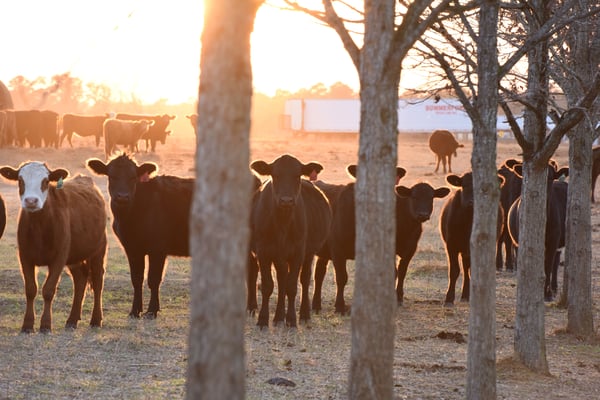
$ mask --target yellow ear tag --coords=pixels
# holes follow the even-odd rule
[[[57,182],[57,189],[61,189],[63,186],[63,179],[61,176]]]

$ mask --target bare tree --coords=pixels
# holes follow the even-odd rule
[[[589,192],[592,162],[592,141],[599,135],[593,131],[600,118],[600,105],[597,101],[595,106],[575,128],[567,133],[569,140],[569,166],[570,170],[566,232],[565,266],[560,304],[568,307],[567,331],[586,338],[594,333],[591,291],[591,209]],[[575,106],[578,100],[583,97],[599,68],[600,62],[600,36],[598,32],[599,16],[591,16],[583,20],[575,21],[563,29],[556,37],[551,48],[551,77],[563,91],[569,108]],[[573,14],[582,14],[593,11],[593,1],[579,1],[574,4]]]
[[[240,221],[249,221],[251,178],[249,170],[249,142],[252,77],[250,58],[250,37],[260,0],[206,0],[204,28],[202,36],[201,67],[198,108],[198,136],[196,158],[196,182],[190,222],[190,246],[192,262],[189,347],[186,395],[187,399],[244,399],[245,390],[244,327],[245,322],[244,281],[249,239],[249,225],[240,225]]]
[[[354,22],[340,18],[332,0],[323,0],[323,10],[313,10],[302,7],[299,1],[284,1],[294,9],[304,11],[332,27],[337,33],[358,71],[360,84],[361,114],[358,162],[359,166],[355,194],[357,218],[354,303],[352,307],[352,343],[349,384],[349,399],[390,399],[393,395],[393,369],[394,313],[395,307],[394,284],[390,274],[395,269],[395,235],[394,212],[395,197],[392,188],[394,184],[397,159],[398,94],[402,62],[409,50],[431,22],[447,5],[449,1],[436,2],[437,7],[431,8],[433,0],[417,0],[410,2],[391,0],[365,0],[363,10],[356,10],[345,2],[335,2],[336,7],[344,7],[344,15],[350,12],[357,16]],[[363,28],[364,38],[362,49],[357,45],[347,24],[357,29]],[[402,14],[401,22],[397,25],[396,11]]]

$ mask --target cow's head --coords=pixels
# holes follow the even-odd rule
[[[108,189],[111,200],[111,208],[114,210],[126,210],[132,205],[135,195],[137,186],[139,182],[147,181],[150,174],[158,170],[157,165],[149,162],[138,165],[128,154],[123,154],[111,160],[106,164],[97,158],[87,160],[87,166],[90,170],[99,175],[106,175],[108,178]]]
[[[9,180],[18,181],[20,199],[22,209],[27,212],[34,212],[39,211],[43,208],[47,198],[50,182],[57,182],[57,187],[62,187],[62,180],[66,178],[69,174],[68,170],[62,169],[50,170],[45,163],[34,161],[21,164],[18,169],[7,166],[0,168],[0,175]]]
[[[446,196],[450,193],[450,189],[446,187],[442,187],[435,189],[429,184],[424,182],[420,182],[409,188],[405,186],[397,186],[395,189],[396,193],[399,197],[408,199],[409,209],[411,216],[416,220],[420,222],[424,222],[430,219],[433,209],[433,198],[442,198]]]
[[[446,182],[455,187],[459,188],[459,194],[461,201],[462,206],[472,208],[474,203],[473,196],[473,181],[471,172],[466,172],[461,176],[451,174],[446,177]]]
[[[321,171],[323,168],[319,163],[311,162],[304,164],[293,156],[285,154],[270,163],[260,160],[252,162],[250,168],[261,175],[267,176],[271,176],[273,194],[275,203],[278,207],[287,209],[294,207],[300,194],[301,188],[301,176],[309,177],[312,171]]]

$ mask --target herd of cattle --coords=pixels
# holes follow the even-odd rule
[[[311,311],[322,310],[321,292],[328,261],[333,263],[337,288],[335,307],[337,313],[346,314],[350,310],[344,299],[344,289],[348,279],[346,261],[355,257],[355,223],[354,180],[344,184],[330,184],[317,179],[324,167],[316,162],[304,163],[287,153],[270,162],[258,160],[251,163],[249,176],[255,181],[251,200],[251,237],[247,271],[247,311],[254,315],[258,309],[257,279],[260,272],[262,301],[258,316],[258,327],[269,325],[269,301],[274,289],[272,270],[274,266],[278,287],[274,322],[296,327],[296,298],[299,282],[301,287],[300,321],[309,320]],[[18,254],[25,286],[26,306],[21,332],[34,332],[34,301],[38,290],[35,270],[36,266],[48,266],[48,274],[42,289],[44,304],[39,330],[44,333],[52,330],[52,303],[62,271],[67,265],[73,280],[73,302],[66,326],[74,329],[81,318],[83,300],[89,283],[95,295],[90,326],[102,326],[102,298],[107,244],[105,200],[91,178],[83,176],[68,178],[69,172],[61,168],[52,170],[45,163],[28,161],[15,168],[7,166],[0,168],[0,175],[7,180],[18,182],[21,207],[17,230]],[[156,318],[160,309],[160,289],[167,256],[189,256],[189,222],[194,179],[167,175],[156,175],[159,166],[150,162],[139,164],[129,154],[121,154],[105,162],[95,158],[87,160],[86,165],[94,174],[107,177],[113,230],[127,256],[134,293],[130,316]],[[407,171],[398,166],[396,186],[396,253],[399,259],[395,274],[396,296],[399,306],[404,300],[404,282],[409,264],[417,249],[422,232],[422,224],[431,218],[435,198],[447,198],[440,213],[440,233],[447,252],[449,281],[444,303],[450,307],[455,301],[455,285],[461,271],[459,256],[462,261],[463,285],[460,300],[469,301],[470,237],[473,215],[473,180],[470,171],[459,175],[448,173],[445,181],[452,187],[434,187],[422,181],[409,187],[399,184]],[[509,159],[498,170],[501,199],[498,209],[498,227],[497,268],[516,269],[514,254],[518,246],[518,218],[520,199],[522,166],[517,160]],[[548,196],[545,265],[546,281],[544,292],[546,300],[551,300],[556,290],[556,271],[564,241],[568,168],[560,168],[552,161],[548,166]],[[145,314],[142,290],[148,256],[147,283],[150,290],[150,299]],[[6,224],[5,204],[0,196],[0,237]],[[594,149],[594,177],[600,169],[600,149]],[[309,299],[312,265],[316,258],[312,305]],[[358,165],[348,165],[346,171],[355,178]],[[450,147],[449,155],[456,151],[456,139]]]
[[[165,114],[159,115],[118,113],[114,114],[92,115],[66,114],[60,115],[52,110],[0,110],[0,147],[11,145],[37,147],[60,147],[66,139],[69,145],[73,147],[72,138],[73,134],[84,137],[94,137],[96,146],[100,146],[100,142],[103,137],[107,159],[115,150],[117,145],[122,145],[132,151],[137,150],[139,140],[145,141],[147,151],[155,152],[157,143],[165,144],[166,138],[170,134],[169,123],[177,116]],[[195,114],[186,116],[191,122],[195,131]]]

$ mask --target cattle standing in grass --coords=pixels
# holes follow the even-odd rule
[[[103,130],[105,145],[105,154],[107,159],[113,154],[116,149],[116,145],[122,145],[128,147],[129,151],[132,153],[137,150],[137,145],[138,141],[145,138],[154,123],[153,121],[144,120],[136,121],[131,121],[111,119],[107,119],[104,123]]]
[[[448,165],[448,172],[452,173],[451,164],[452,155],[457,156],[457,148],[465,146],[463,144],[459,144],[453,134],[446,130],[436,130],[431,135],[429,139],[429,146],[431,150],[436,156],[436,167],[434,172],[438,172],[439,167],[441,162],[443,166],[443,172],[446,173],[446,161]]]
[[[100,145],[100,140],[103,136],[103,127],[104,121],[108,118],[107,115],[89,115],[64,114],[61,119],[62,133],[59,142],[60,147],[66,137],[71,148],[72,146],[73,148],[72,139],[73,132],[82,137],[94,136],[95,138],[96,147]]]
[[[52,303],[64,266],[67,265],[73,280],[73,300],[70,314],[66,323],[67,328],[75,328],[81,318],[82,304],[89,281],[94,293],[94,302],[90,326],[100,327],[102,323],[102,297],[104,274],[104,260],[107,248],[106,223],[106,206],[102,195],[90,177],[78,176],[72,179],[64,180],[69,172],[63,169],[50,170],[45,164],[38,162],[27,162],[16,169],[9,167],[0,167],[0,174],[8,180],[18,181],[21,204],[17,230],[18,252],[24,281],[27,306],[21,332],[32,332],[35,318],[34,301],[37,294],[37,266],[48,266],[48,274],[43,286],[44,309],[41,317],[40,332],[49,332],[52,328]]]
[[[460,274],[459,254],[462,261],[463,281],[461,301],[469,301],[470,269],[470,240],[473,218],[473,181],[471,172],[466,172],[462,176],[448,175],[445,180],[451,185],[458,188],[447,200],[442,209],[440,220],[440,233],[445,245],[448,263],[448,286],[445,301],[446,307],[454,304],[456,282]],[[500,235],[503,218],[502,209],[499,203],[498,212],[497,239]],[[501,184],[504,180],[499,176]]]
[[[310,283],[312,262],[315,254],[324,244],[329,233],[331,218],[331,210],[325,195],[310,182],[300,177],[309,175],[315,168],[323,168],[317,163],[304,164],[294,157],[286,154],[269,163],[262,161],[252,161],[251,168],[259,174],[272,178],[261,187],[260,191],[255,197],[252,210],[252,224],[253,246],[259,264],[261,279],[262,303],[258,319],[258,327],[268,326],[269,312],[269,300],[274,288],[271,272],[271,264],[275,267],[278,285],[278,296],[276,309],[273,321],[277,323],[285,320],[288,326],[296,326],[295,300],[297,292],[298,277],[301,272],[302,294],[300,309],[300,320],[310,319],[310,305],[308,297],[308,288]],[[286,313],[285,304],[286,296],[288,302]]]
[[[116,114],[116,119],[125,120],[143,120],[154,121],[154,125],[150,129],[148,133],[144,138],[146,142],[146,153],[150,149],[154,153],[156,149],[156,143],[159,142],[164,145],[167,137],[172,132],[168,128],[169,123],[177,117],[169,114],[158,115],[130,114],[122,113]]]
[[[568,167],[559,168],[552,160],[548,165],[547,182],[546,219],[545,242],[544,269],[545,273],[544,294],[545,301],[551,301],[554,295],[553,291],[552,282],[553,280],[556,287],[556,275],[561,253],[560,249],[565,246],[565,229],[566,209],[567,187],[565,182],[560,183],[554,181],[568,175]],[[515,247],[519,246],[519,212],[521,201],[520,196],[513,204],[508,213],[508,219],[509,231]],[[522,168],[514,168],[515,172],[520,175],[522,174]]]
[[[98,159],[87,160],[87,165],[94,173],[108,176],[108,188],[113,219],[113,229],[125,252],[128,260],[134,292],[132,308],[129,315],[134,318],[139,318],[143,310],[143,285],[145,269],[145,259],[148,255],[148,285],[150,289],[150,300],[146,314],[147,318],[156,318],[160,309],[159,292],[165,269],[167,255],[189,257],[189,219],[194,183],[194,179],[165,175],[149,178],[150,174],[158,170],[155,163],[144,163],[139,165],[127,155],[123,154],[113,159],[106,164]]]

